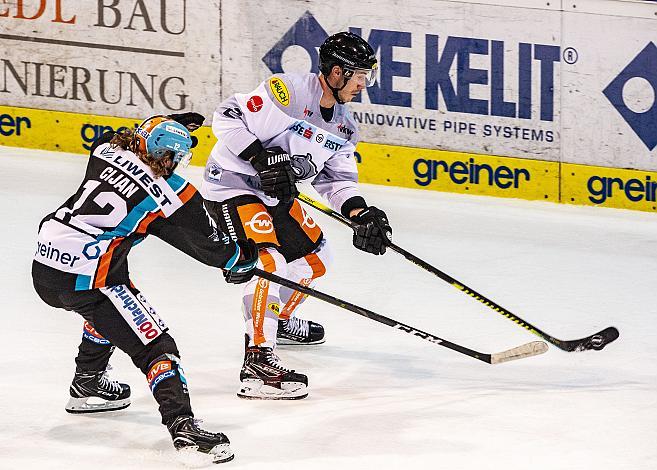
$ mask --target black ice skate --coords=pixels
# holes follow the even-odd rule
[[[278,357],[270,347],[247,347],[244,362],[240,375],[241,387],[237,395],[242,398],[253,399],[266,399],[287,400],[301,399],[307,396],[307,387],[308,381],[306,376],[283,367]]]
[[[293,317],[288,320],[279,320],[277,334],[277,344],[282,345],[311,345],[325,343],[324,330],[323,326],[315,322],[301,319]]]
[[[70,388],[70,398],[65,408],[68,413],[89,413],[120,410],[126,408],[130,405],[130,388],[128,385],[109,379],[107,371],[76,372]],[[92,402],[89,403],[90,398]]]
[[[212,463],[220,463],[227,462],[233,459],[234,455],[229,446],[230,442],[226,435],[222,433],[212,433],[199,428],[198,425],[201,422],[189,416],[182,415],[175,418],[166,425],[173,439],[173,444],[177,451],[187,455],[187,460],[189,460],[198,452],[206,454],[211,458]]]

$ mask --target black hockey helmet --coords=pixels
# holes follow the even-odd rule
[[[364,39],[357,35],[349,32],[339,32],[327,38],[319,49],[319,69],[326,79],[335,65],[339,66],[342,69],[345,80],[345,84],[339,88],[335,88],[329,85],[332,90],[335,97],[341,103],[337,96],[337,92],[345,86],[348,80],[358,74],[363,76],[368,87],[374,84],[376,79],[377,61],[374,50]]]

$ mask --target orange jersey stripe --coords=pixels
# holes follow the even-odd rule
[[[96,276],[94,284],[94,288],[98,288],[105,287],[106,280],[110,265],[113,253],[115,249],[124,239],[122,236],[113,240],[109,246],[107,252],[101,256],[98,267],[96,272]]]
[[[156,218],[165,216],[164,215],[164,214],[161,210],[155,213],[149,213],[139,225],[136,230],[135,233],[145,233],[147,229],[147,228]]]
[[[187,187],[180,193],[178,195],[179,198],[182,202],[184,204],[191,199],[196,192],[196,188],[192,185],[188,183],[187,182]]]

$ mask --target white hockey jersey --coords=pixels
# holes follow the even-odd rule
[[[358,138],[356,124],[346,106],[336,103],[331,121],[327,123],[322,117],[319,103],[323,92],[317,74],[277,74],[264,81],[251,93],[234,95],[222,103],[214,113],[212,128],[218,140],[207,162],[201,193],[205,199],[220,201],[242,194],[249,193],[256,195],[267,205],[276,205],[278,200],[265,196],[260,189],[260,182],[253,165],[237,156],[258,139],[265,148],[279,146],[290,153],[293,168],[298,182],[310,182],[335,210],[340,211],[344,202],[355,196],[361,196],[357,186],[357,169],[354,153]]]

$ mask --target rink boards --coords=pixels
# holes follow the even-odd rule
[[[549,161],[369,143],[361,142],[357,149],[360,182],[374,184],[468,194],[536,200],[657,212],[657,172],[613,168]],[[10,146],[86,154],[95,140],[107,130],[114,130],[137,125],[139,120],[133,119],[24,108],[0,106],[0,144]],[[202,167],[216,139],[209,127],[202,127],[195,134],[200,141],[191,163]]]

